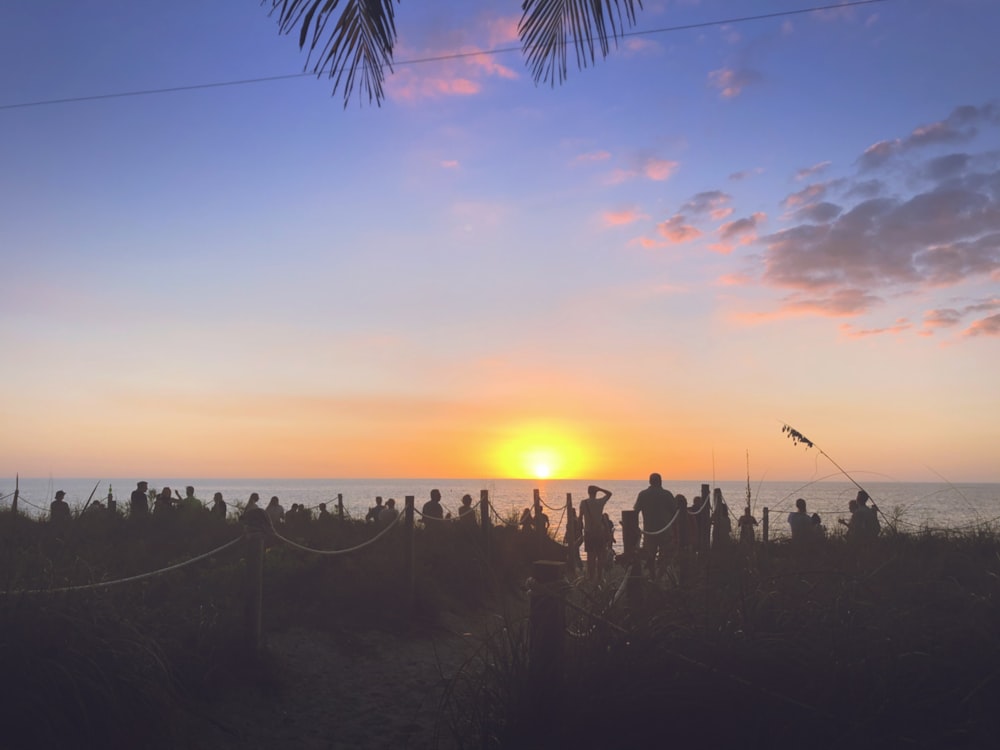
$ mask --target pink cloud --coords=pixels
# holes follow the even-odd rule
[[[500,77],[505,79],[512,80],[519,78],[519,74],[512,69],[497,62],[495,56],[485,54],[478,54],[465,58],[465,62],[479,69],[486,74]],[[473,50],[464,50],[464,52],[475,51]]]
[[[606,226],[620,226],[630,224],[641,219],[650,217],[633,208],[629,208],[618,211],[609,211],[602,214],[602,220]]]
[[[840,329],[841,333],[847,337],[856,339],[888,334],[893,335],[898,335],[912,328],[912,326],[906,318],[900,318],[895,321],[894,325],[886,327],[879,328],[859,329],[847,323],[841,324]]]
[[[813,183],[798,191],[789,195],[782,201],[781,205],[787,209],[791,209],[810,204],[823,197],[828,189],[826,183]]]
[[[678,214],[669,219],[658,224],[656,228],[659,234],[666,240],[668,244],[679,244],[688,242],[702,236],[702,232],[694,226],[685,223],[685,216]]]
[[[456,160],[443,160],[440,164],[442,168],[449,169],[455,169],[459,167],[460,163]]]
[[[811,166],[800,169],[795,173],[794,178],[797,182],[803,180],[825,170],[831,165],[831,161],[827,160],[818,163]]]
[[[720,276],[715,283],[720,286],[747,286],[754,283],[754,278],[748,274],[735,272]]]
[[[738,246],[750,244],[757,239],[757,226],[765,221],[767,217],[764,212],[756,212],[750,216],[741,218],[721,225],[718,230],[720,241],[708,245],[708,249],[714,252],[726,255],[734,251]]]
[[[711,72],[708,75],[710,85],[720,91],[720,95],[724,98],[733,98],[739,95],[747,86],[760,80],[760,74],[753,70],[745,69],[722,68]]]
[[[975,321],[965,330],[964,335],[972,337],[979,336],[1000,337],[1000,313]]]
[[[450,96],[467,96],[479,93],[481,87],[478,83],[467,78],[459,77],[448,78],[440,77],[421,77],[413,73],[412,69],[405,69],[388,79],[386,83],[386,90],[388,95],[395,100],[410,102],[425,99],[432,99]]]
[[[488,32],[487,37],[487,43],[489,47],[493,47],[520,41],[519,24],[520,20],[519,16],[510,16],[508,17],[500,17],[491,19],[486,22]]]
[[[678,162],[654,158],[650,158],[643,167],[643,171],[648,178],[655,181],[663,181],[669,179],[679,166]]]

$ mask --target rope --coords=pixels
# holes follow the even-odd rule
[[[245,537],[241,536],[215,549],[185,561],[153,571],[124,578],[92,584],[46,589],[41,589],[10,591],[0,591],[0,595],[41,594],[50,593],[58,593],[82,590],[103,588],[136,581],[152,577],[182,568],[217,554],[235,545]]]
[[[454,518],[455,517],[449,518],[440,517],[426,515],[421,511],[414,507],[414,512],[421,517],[425,521],[429,520],[443,522],[450,522],[458,519]]]
[[[702,504],[696,511],[693,507],[689,508],[687,512],[693,515],[697,515],[702,512],[705,507],[709,501],[709,497],[707,496],[702,499]]]
[[[278,539],[288,545],[303,551],[315,554],[326,555],[332,556],[350,554],[371,545],[385,535],[401,521],[402,516],[397,516],[397,518],[375,536],[372,538],[354,547],[341,550],[319,550],[302,545],[284,537],[272,528],[271,533]]]
[[[656,536],[666,532],[670,528],[680,515],[678,511],[675,510],[674,514],[669,522],[662,528],[656,531],[651,532],[647,531],[643,528],[639,528],[641,533],[646,536]]]

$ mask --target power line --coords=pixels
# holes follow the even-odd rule
[[[13,109],[150,95],[252,84],[300,78],[317,74],[308,71],[297,73],[218,82],[146,89],[114,93],[41,100],[0,105],[0,110]],[[853,0],[846,2],[739,17],[621,33],[620,38],[626,38],[700,29],[709,27],[731,25],[755,21],[884,3],[892,0]],[[496,55],[514,52],[524,52],[527,48],[521,45],[471,52],[451,53],[392,62],[392,66],[414,65],[488,55]]]

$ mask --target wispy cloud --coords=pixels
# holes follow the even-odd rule
[[[809,167],[801,168],[795,173],[794,178],[798,182],[816,175],[826,170],[831,164],[830,160],[820,162]]]
[[[634,208],[628,208],[617,211],[609,211],[602,214],[602,220],[605,226],[609,227],[627,225],[643,219],[649,218],[649,216]]]
[[[729,205],[732,200],[731,195],[719,190],[699,192],[681,206],[681,213],[690,214],[697,216],[709,216],[712,220],[720,221],[731,215],[734,209]]]
[[[963,333],[967,336],[979,336],[1000,337],[1000,313],[976,321]]]
[[[905,318],[898,318],[892,326],[877,328],[859,328],[847,323],[841,324],[840,329],[841,333],[849,338],[857,339],[883,335],[897,335],[909,330],[914,326]]]
[[[584,164],[605,161],[611,158],[610,152],[602,150],[598,150],[577,155],[573,158],[572,163],[577,164]]]
[[[730,253],[739,245],[749,244],[757,239],[757,227],[768,219],[764,212],[756,212],[752,215],[724,223],[718,228],[719,242],[709,245],[709,249],[724,254]]]
[[[916,127],[908,136],[878,141],[867,148],[859,158],[858,162],[862,169],[874,169],[880,167],[895,156],[919,148],[933,145],[966,142],[975,137],[983,125],[1000,126],[1000,107],[993,101],[981,106],[963,105],[955,108],[945,119]]]
[[[712,71],[708,75],[709,85],[719,90],[720,94],[723,98],[733,98],[741,94],[746,87],[761,80],[761,74],[749,68],[722,68]]]

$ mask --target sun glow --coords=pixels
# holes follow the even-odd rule
[[[513,478],[530,478],[539,479],[572,478],[581,474],[586,465],[585,450],[580,441],[567,429],[550,425],[531,424],[511,429],[508,438],[496,449],[495,464],[500,475]]]

